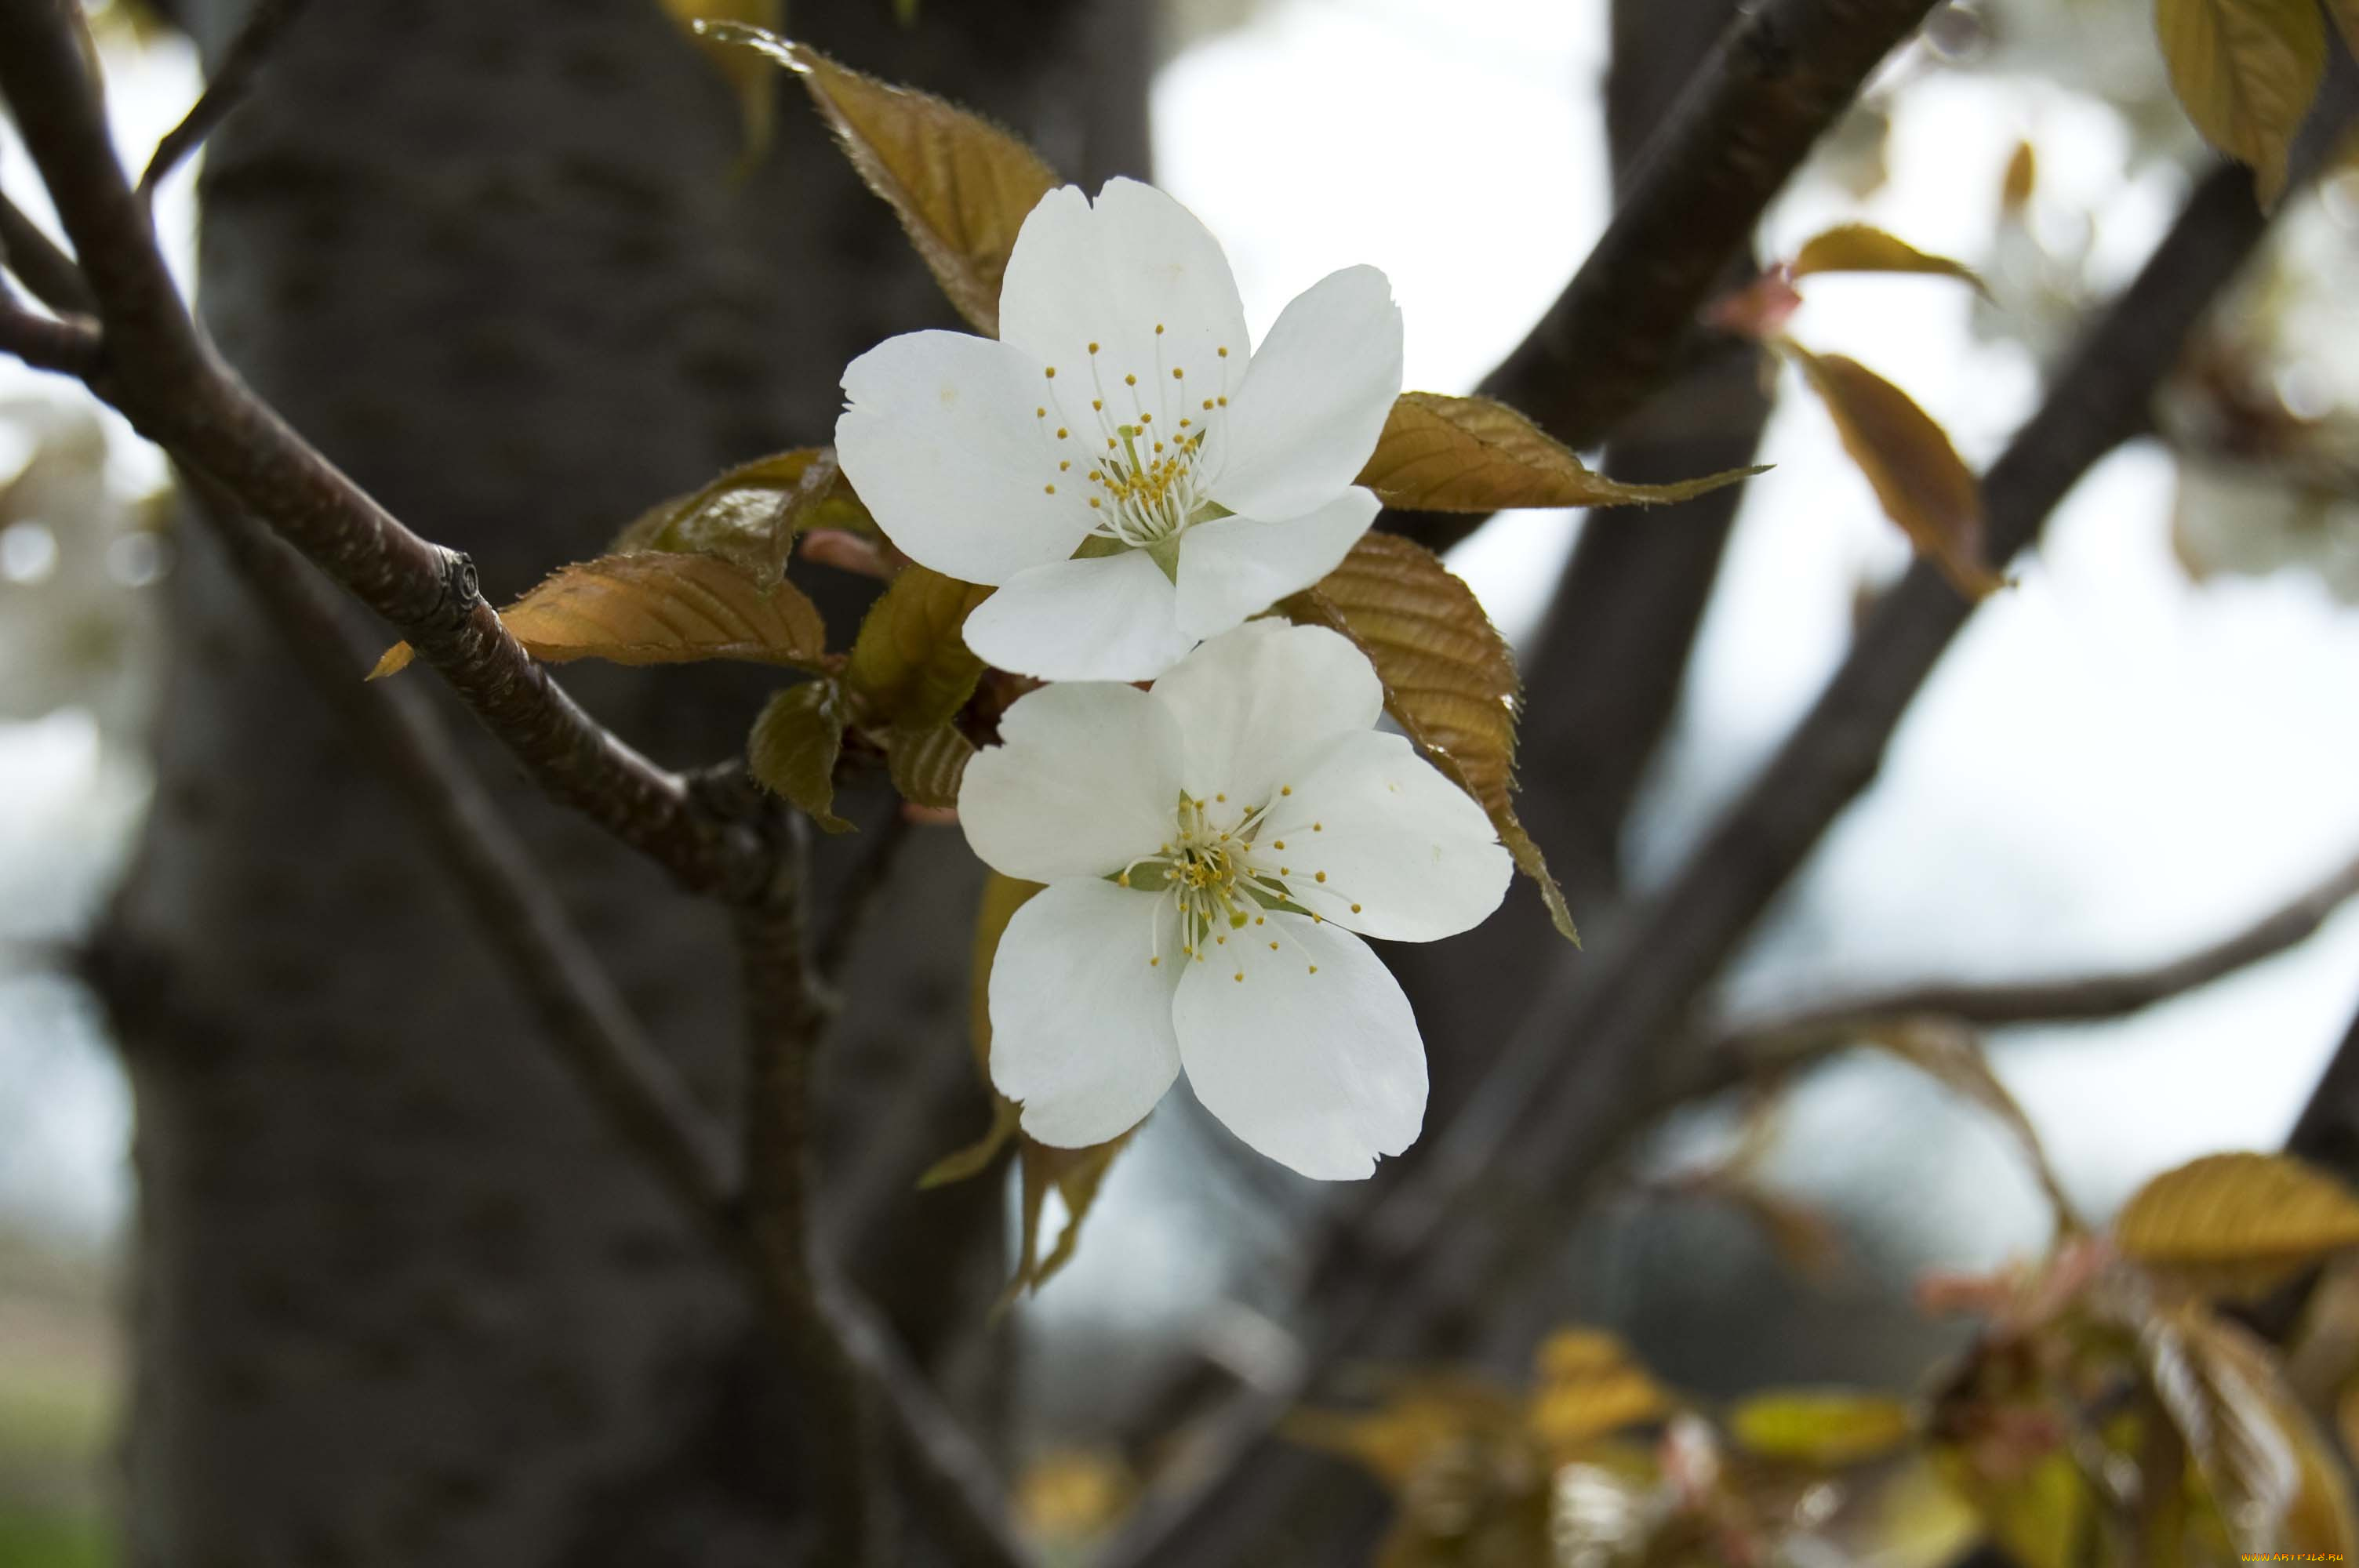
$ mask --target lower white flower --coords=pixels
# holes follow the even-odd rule
[[[1059,683],[1020,697],[1002,719],[1003,741],[968,764],[958,808],[974,852],[1003,874],[1049,884],[1017,912],[1004,934],[989,981],[993,1082],[1023,1106],[1022,1127],[1040,1142],[1075,1148],[1111,1140],[1141,1120],[1185,1068],[1199,1099],[1252,1147],[1310,1177],[1358,1178],[1416,1139],[1429,1087],[1422,1044],[1406,996],[1358,935],[1421,942],[1479,925],[1503,899],[1512,866],[1484,811],[1396,735],[1376,731],[1382,687],[1364,656],[1337,633],[1261,620],[1205,643],[1146,691],[1115,683]]]

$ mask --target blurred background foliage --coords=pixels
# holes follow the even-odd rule
[[[1684,1560],[1705,1531],[1725,1560],[1940,1562],[1962,1541],[1955,1465],[2029,1453],[1993,1402],[2040,1403],[2051,1372],[2099,1412],[2093,1442],[2007,1547],[2027,1568],[2060,1568],[2112,1453],[2151,1464],[2185,1378],[2154,1364],[2158,1307],[2056,1218],[2010,1128],[1883,1051],[1838,1054],[1793,1075],[1772,1108],[1742,1093],[1681,1110],[1643,1141],[1553,1268],[1561,1326],[1519,1384],[1494,1368],[1371,1370],[1366,1410],[1305,1414],[1295,1435],[1361,1463],[1398,1506],[1389,1563],[1525,1562],[1549,1518],[1590,1519],[1591,1563]],[[2262,262],[2213,315],[2157,411],[2158,437],[2111,458],[2075,492],[2017,588],[1990,605],[1919,705],[1875,792],[1854,810],[1749,949],[1717,1004],[1732,1019],[1913,978],[2009,979],[2151,959],[2226,931],[2359,845],[2359,738],[2348,722],[2359,633],[2359,313],[2347,283],[2359,226],[2359,164],[2347,161],[2289,211]],[[116,422],[11,366],[0,380],[0,1568],[105,1563],[130,1184],[127,1100],[66,957],[116,876],[147,798],[142,739],[167,654],[149,591],[174,564],[160,462]],[[1256,328],[1309,277],[1357,260],[1386,267],[1408,317],[1410,385],[1464,391],[1516,342],[1576,265],[1610,206],[1596,98],[1609,43],[1605,1],[1472,0],[1440,12],[1409,0],[1159,0],[1154,170],[1228,243]],[[1813,346],[1855,353],[1913,394],[1979,466],[2025,416],[2078,322],[2144,258],[2205,155],[2170,94],[2143,0],[1984,0],[1946,5],[1834,132],[1765,224],[1764,259],[1856,218],[1976,267],[1991,297],[1915,278],[1829,280],[1797,318]],[[1027,1522],[1076,1561],[1176,1456],[1120,1397],[1199,1363],[1247,1384],[1288,1356],[1293,1223],[1323,1198],[1234,1150],[1175,1100],[1110,1172],[1072,1266],[994,1332],[1018,1368],[1010,1423]],[[2359,929],[2346,915],[2300,949],[2136,1020],[1995,1033],[1989,1068],[2053,1162],[2052,1190],[2090,1218],[2108,1215],[2158,1172],[2212,1149],[2276,1146],[2348,1017]],[[1711,616],[1624,847],[1635,884],[1658,882],[1792,720],[1908,556],[1818,409],[1786,379]],[[139,160],[200,85],[190,47],[129,0],[90,6],[124,146]],[[1531,633],[1581,523],[1568,514],[1511,514],[1451,556],[1511,637]],[[819,157],[768,77],[738,77],[751,157]],[[2348,1384],[2349,1345],[2288,1374],[2324,1433]],[[184,274],[191,262],[191,182],[167,186],[158,214]],[[2236,1361],[2208,1316],[2179,1320],[2180,1356]],[[46,221],[13,134],[0,134],[0,182]],[[1984,1279],[1940,1297],[1979,1320],[1920,1311],[1928,1274]],[[1394,199],[1402,188],[1451,189],[1446,222]],[[1763,1389],[1859,1390],[1819,1405],[1761,1403]],[[2334,1328],[2350,1293],[2341,1272],[2313,1317]],[[2172,1521],[2192,1541],[2220,1521]]]

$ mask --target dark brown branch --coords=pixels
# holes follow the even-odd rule
[[[2354,1018],[2300,1114],[2287,1143],[2288,1152],[2333,1172],[2350,1184],[2359,1185],[2359,1016]]]
[[[32,368],[82,379],[96,372],[103,355],[97,330],[82,321],[53,319],[15,306],[4,287],[0,288],[0,352],[12,356]]]
[[[1765,1072],[1788,1068],[1842,1047],[1865,1031],[1911,1018],[1939,1018],[1985,1028],[2105,1022],[2124,1018],[2191,992],[2292,949],[2313,936],[2342,906],[2359,896],[2359,860],[2354,860],[2245,927],[2214,943],[2158,965],[2046,980],[1988,984],[1928,984],[1873,993],[1730,1030],[1696,1055],[1701,1069],[1668,1098],[1674,1104],[1718,1092]]]
[[[1973,610],[1932,567],[1918,565],[1887,594],[1810,715],[1669,887],[1632,915],[1609,944],[1561,973],[1505,1048],[1481,1090],[1379,1206],[1350,1217],[1318,1246],[1310,1293],[1328,1321],[1294,1388],[1245,1399],[1222,1417],[1226,1459],[1191,1498],[1147,1509],[1114,1563],[1175,1565],[1236,1556],[1320,1472],[1277,1446],[1269,1424],[1318,1379],[1349,1359],[1431,1355],[1495,1292],[1516,1214],[1566,1213],[1661,1075],[1678,1068],[1652,1059],[1835,818],[1872,781],[1902,713]],[[2202,311],[2256,248],[2265,228],[2247,173],[2224,168],[2204,180],[2144,270],[2083,341],[2046,400],[1984,481],[1992,560],[2002,563],[2031,543],[2049,513],[2096,460],[2146,427],[2148,405]],[[2323,130],[2336,131],[2351,118],[2348,98],[2335,100]]]
[[[767,897],[738,913],[734,927],[748,1027],[742,1224],[761,1267],[766,1291],[779,1306],[804,1391],[807,1464],[821,1523],[820,1560],[853,1565],[878,1563],[873,1425],[856,1371],[821,1300],[815,1250],[816,1141],[811,1122],[813,1061],[826,1024],[826,1011],[814,993],[801,916],[801,855],[788,852]],[[799,830],[799,817],[781,824]]]
[[[150,202],[162,180],[240,105],[288,27],[307,6],[310,0],[258,0],[223,53],[220,66],[188,114],[159,141],[138,184],[137,194],[144,202]]]
[[[1935,0],[1765,0],[1736,21],[1684,93],[1640,162],[1625,201],[1570,285],[1521,344],[1486,378],[1480,390],[1520,408],[1558,438],[1579,449],[1595,446],[1662,384],[1690,343],[1697,316],[1731,265],[1743,254],[1764,211],[1818,140],[1851,103],[1873,70],[1919,25]],[[1469,535],[1484,519],[1473,514],[1395,514],[1380,523],[1440,550]]]
[[[95,316],[96,301],[75,262],[4,195],[0,193],[0,265],[15,276],[36,298],[60,315]]]
[[[126,185],[60,0],[14,0],[0,6],[0,87],[49,188],[97,302],[107,352],[91,386],[185,467],[212,480],[402,633],[522,762],[544,790],[660,862],[690,888],[744,896],[764,880],[758,843],[697,810],[681,781],[641,757],[585,714],[506,631],[480,593],[469,561],[411,533],[245,389],[197,334],[159,254],[147,211]]]

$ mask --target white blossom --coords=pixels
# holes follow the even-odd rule
[[[1416,1139],[1428,1094],[1424,1051],[1407,998],[1360,935],[1420,942],[1479,925],[1501,902],[1512,868],[1484,811],[1396,735],[1376,731],[1382,687],[1364,656],[1336,633],[1262,619],[1208,642],[1145,690],[1114,682],[1054,684],[1019,698],[1004,716],[1001,745],[980,752],[966,769],[958,809],[974,852],[1006,875],[1047,883],[1007,925],[989,979],[993,1081],[1022,1108],[1022,1127],[1043,1143],[1078,1148],[1114,1138],[1143,1119],[1185,1067],[1198,1098],[1251,1147],[1313,1178],[1356,1178]]]
[[[1216,240],[1185,207],[1155,188],[1118,178],[1092,203],[1077,186],[1051,190],[1024,222],[1003,283],[998,341],[945,330],[911,333],[884,342],[848,366],[836,441],[844,471],[894,544],[914,559],[955,578],[999,588],[965,622],[968,644],[995,665],[1049,680],[1153,678],[1197,644],[1316,581],[1339,564],[1379,509],[1375,494],[1353,482],[1373,450],[1401,384],[1402,326],[1385,275],[1365,265],[1335,272],[1293,299],[1253,351],[1232,272]]]

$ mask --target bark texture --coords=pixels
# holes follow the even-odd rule
[[[579,1101],[389,793],[370,778],[199,529],[171,587],[175,658],[158,743],[157,809],[99,952],[138,1101],[137,1387],[128,1454],[134,1562],[196,1564],[768,1563],[808,1537],[788,1416],[798,1392],[748,1331],[735,1287]],[[341,0],[303,16],[206,155],[201,305],[224,353],[306,434],[417,528],[472,553],[495,601],[597,547],[640,507],[749,455],[827,435],[844,360],[880,336],[951,319],[881,206],[858,186],[781,77],[777,145],[750,178],[734,180],[738,119],[727,88],[648,0]],[[1135,68],[1092,63],[1101,50],[1146,56],[1136,23],[1072,0],[935,11],[905,34],[881,2],[799,5],[798,32],[854,65],[951,94],[1032,134],[1051,162],[1083,178],[1144,166],[1143,97],[1103,92]],[[509,809],[647,1024],[717,1116],[734,1110],[740,1026],[724,921],[589,830],[516,788]],[[962,1044],[965,901],[946,873],[937,899],[891,906],[917,927],[861,960],[873,1002],[845,1021],[828,1123],[877,1129],[893,1074]],[[623,735],[667,764],[694,765],[734,752],[766,684],[741,672],[632,672],[571,682]],[[942,1228],[932,1252],[882,1271],[885,1301],[930,1355],[987,1303],[955,1284],[987,1281],[996,1248],[996,1194],[982,1185],[895,1217]],[[244,6],[206,0],[184,18],[217,55]],[[964,859],[941,839],[913,845],[911,881]],[[848,633],[863,585],[820,588],[832,620]],[[842,1138],[821,1151],[832,1168],[864,1152]]]

